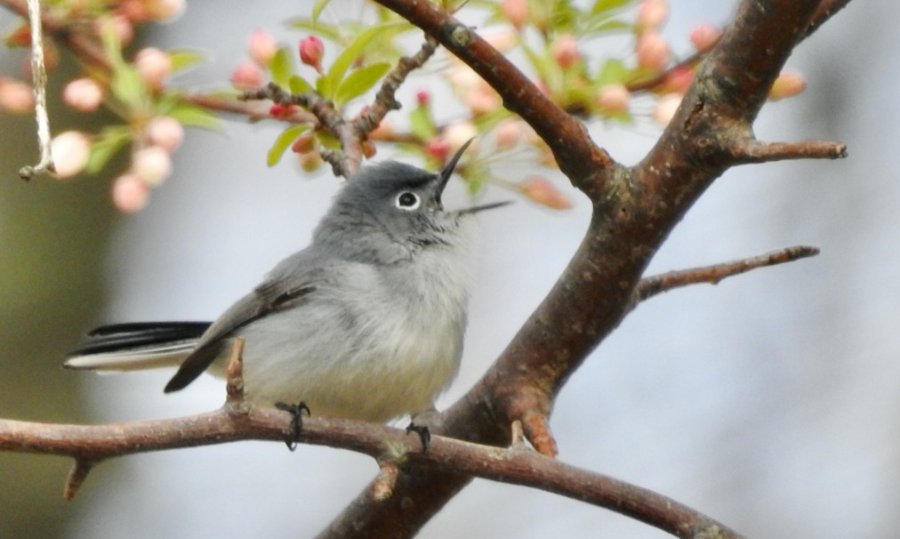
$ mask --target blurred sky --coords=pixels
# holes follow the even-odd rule
[[[854,3],[798,49],[788,66],[805,74],[811,88],[801,97],[768,105],[755,128],[764,140],[837,139],[847,142],[851,158],[837,162],[793,162],[738,168],[725,173],[687,215],[651,265],[650,273],[746,257],[797,243],[821,247],[820,257],[758,271],[719,284],[674,291],[638,307],[572,378],[559,399],[551,421],[564,461],[649,487],[696,508],[750,536],[806,538],[887,537],[898,529],[898,405],[900,401],[900,332],[896,328],[900,251],[897,247],[900,185],[890,161],[895,145],[897,55],[890,54],[898,6],[885,0]],[[268,170],[263,160],[279,126],[229,121],[226,134],[192,132],[175,157],[176,172],[143,213],[118,221],[103,260],[108,302],[96,319],[84,318],[79,332],[103,322],[163,319],[212,319],[259,280],[274,263],[303,246],[339,184],[323,169],[315,178],[301,177],[290,163]],[[67,537],[306,537],[322,529],[378,471],[370,458],[343,451],[303,446],[291,454],[279,443],[243,443],[124,458],[98,467],[68,509]],[[577,206],[569,212],[547,211],[524,202],[483,216],[479,265],[462,372],[439,406],[452,402],[476,381],[555,281],[586,229],[590,207],[584,198],[568,189]],[[476,480],[424,529],[421,537],[662,537],[656,530],[598,508],[535,490]],[[266,28],[287,41],[302,37],[281,25],[288,15],[282,2],[260,2],[234,16],[217,3],[196,1],[182,18],[145,36],[152,43],[201,49],[214,60],[180,82],[191,89],[209,89],[245,57],[245,41],[254,28]],[[169,371],[123,376],[69,374],[96,422],[168,417],[213,409],[223,401],[222,382],[208,377],[172,396],[161,393]],[[699,21],[726,22],[735,2],[676,1],[666,31],[677,51],[688,52],[687,33]],[[630,129],[594,126],[595,139],[621,161],[633,164],[649,149],[660,131],[646,118]],[[417,76],[404,88],[404,97],[435,84],[428,76]],[[511,163],[495,170],[515,181],[529,168]],[[452,185],[447,205],[467,204],[462,185]],[[333,19],[356,11],[336,2],[323,15]],[[509,197],[491,189],[485,199]],[[637,104],[649,116],[651,102]],[[625,44],[606,53],[623,55]]]

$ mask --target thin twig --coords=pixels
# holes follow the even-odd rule
[[[63,496],[65,500],[72,500],[94,466],[94,462],[86,459],[76,458],[72,468],[69,473],[64,487]]]
[[[28,0],[28,17],[30,22],[31,44],[31,64],[35,102],[35,115],[37,126],[37,136],[40,153],[40,158],[38,164],[21,167],[18,176],[27,181],[35,175],[55,171],[51,153],[49,120],[47,111],[46,96],[47,75],[44,57],[41,9],[39,0]]]
[[[412,71],[421,67],[434,53],[438,45],[437,41],[433,37],[426,35],[425,41],[418,52],[412,56],[401,58],[395,67],[384,79],[371,106],[364,110],[353,122],[353,128],[359,136],[365,136],[378,126],[389,111],[399,109],[400,105],[395,96],[396,92]]]
[[[602,173],[617,166],[607,152],[594,144],[582,123],[558,106],[506,57],[469,27],[454,17],[437,3],[406,0],[377,0],[378,3],[390,9],[422,29],[481,76],[502,98],[506,108],[520,115],[550,147],[561,170],[568,176],[575,186],[589,193],[597,192],[602,186]]]
[[[640,79],[626,83],[625,86],[630,92],[635,92],[655,89],[664,84],[670,75],[679,70],[684,69],[690,69],[697,65],[703,58],[708,51],[696,52],[665,70],[648,78]],[[717,38],[716,43],[719,43]]]
[[[639,302],[664,292],[677,288],[699,283],[717,284],[723,279],[741,274],[754,269],[791,262],[800,259],[817,255],[820,252],[818,248],[807,246],[795,246],[774,251],[758,256],[730,262],[707,266],[669,272],[642,279],[636,289],[635,296]]]
[[[228,360],[226,370],[226,405],[235,411],[239,411],[245,413],[248,409],[244,401],[243,358],[242,356],[245,342],[243,337],[236,337],[233,342],[232,347],[231,354]]]
[[[738,163],[747,164],[796,159],[838,159],[847,157],[847,147],[843,143],[831,141],[807,141],[788,143],[767,143],[754,140],[748,140],[741,144],[737,144],[732,151]]]
[[[379,472],[377,476],[371,483],[370,488],[371,498],[377,502],[386,500],[392,496],[400,473],[398,463],[392,459],[381,459],[378,461],[379,467]]]

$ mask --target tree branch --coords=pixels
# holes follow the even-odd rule
[[[301,438],[303,442],[353,450],[377,458],[382,472],[369,495],[374,501],[392,498],[392,486],[399,474],[412,466],[422,466],[431,470],[448,471],[545,490],[596,505],[637,519],[679,537],[699,537],[702,532],[717,528],[722,537],[740,537],[736,533],[706,516],[663,496],[613,478],[564,464],[526,449],[508,449],[484,446],[442,437],[434,437],[427,451],[421,452],[417,436],[410,437],[404,430],[359,421],[317,418],[305,420]],[[68,456],[77,460],[65,487],[65,498],[71,499],[91,468],[105,459],[143,452],[210,445],[242,440],[281,440],[290,433],[292,417],[278,410],[250,408],[240,413],[227,406],[214,412],[181,418],[102,425],[68,425],[0,420],[0,450]]]
[[[381,4],[402,16],[426,32],[480,75],[502,97],[505,107],[521,116],[549,146],[560,168],[577,188],[589,193],[598,191],[603,177],[598,172],[614,167],[615,163],[606,152],[593,143],[582,123],[560,108],[538,89],[514,64],[471,29],[460,22],[437,4],[412,0],[376,0]]]
[[[821,0],[820,4],[815,12],[808,25],[806,31],[806,36],[813,34],[818,28],[838,12],[849,4],[851,0]]]
[[[401,58],[396,66],[384,79],[377,93],[373,104],[361,113],[353,122],[353,127],[358,136],[362,137],[374,130],[391,110],[398,110],[400,106],[395,97],[396,92],[412,71],[423,66],[428,59],[433,55],[438,45],[437,41],[433,37],[426,35],[425,40],[417,53],[411,56]]]
[[[700,283],[718,284],[723,279],[741,274],[754,269],[781,264],[816,255],[820,252],[818,248],[805,246],[796,246],[775,251],[754,257],[730,262],[707,266],[669,272],[641,279],[635,291],[636,301],[643,301],[661,293],[677,288]]]
[[[564,173],[591,198],[595,208],[587,234],[559,281],[478,384],[443,414],[443,435],[489,444],[507,445],[511,421],[521,421],[528,439],[540,450],[551,454],[555,449],[546,423],[557,392],[593,349],[619,324],[632,305],[633,292],[647,264],[677,222],[709,185],[728,168],[740,162],[729,150],[746,138],[774,80],[796,43],[807,35],[810,21],[822,2],[815,0],[745,0],[719,43],[699,65],[696,78],[671,122],[647,157],[630,170],[617,166],[586,137],[582,126],[533,89],[533,85],[490,46],[433,4],[408,0],[378,0],[429,33],[483,77],[503,97],[506,107],[520,114],[551,147]],[[400,475],[391,500],[375,505],[363,493],[323,532],[324,537],[360,537],[364,528],[366,537],[410,537],[468,482],[468,476],[420,469]],[[415,506],[417,511],[405,511],[398,499]]]
[[[790,143],[766,143],[753,140],[749,140],[736,144],[732,150],[736,163],[745,164],[797,159],[835,159],[848,157],[846,144],[830,141],[809,141]]]

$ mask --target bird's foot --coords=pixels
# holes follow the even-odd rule
[[[424,425],[418,425],[411,421],[409,425],[405,429],[407,434],[414,432],[418,435],[422,445],[422,450],[423,452],[427,451],[431,438],[431,434],[429,428]]]
[[[276,402],[274,406],[278,409],[289,413],[292,417],[290,433],[285,442],[290,451],[294,451],[299,443],[303,420],[302,419],[304,410],[308,416],[311,415],[310,410],[307,405],[303,402],[295,404],[290,404],[282,402]]]

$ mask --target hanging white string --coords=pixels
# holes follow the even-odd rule
[[[37,125],[37,133],[40,152],[40,160],[38,164],[21,168],[19,172],[20,177],[26,180],[30,179],[36,174],[41,174],[54,169],[50,146],[50,133],[46,102],[46,86],[47,78],[44,57],[40,0],[27,0],[32,47],[31,61],[32,69],[33,88],[35,99],[35,114]]]

